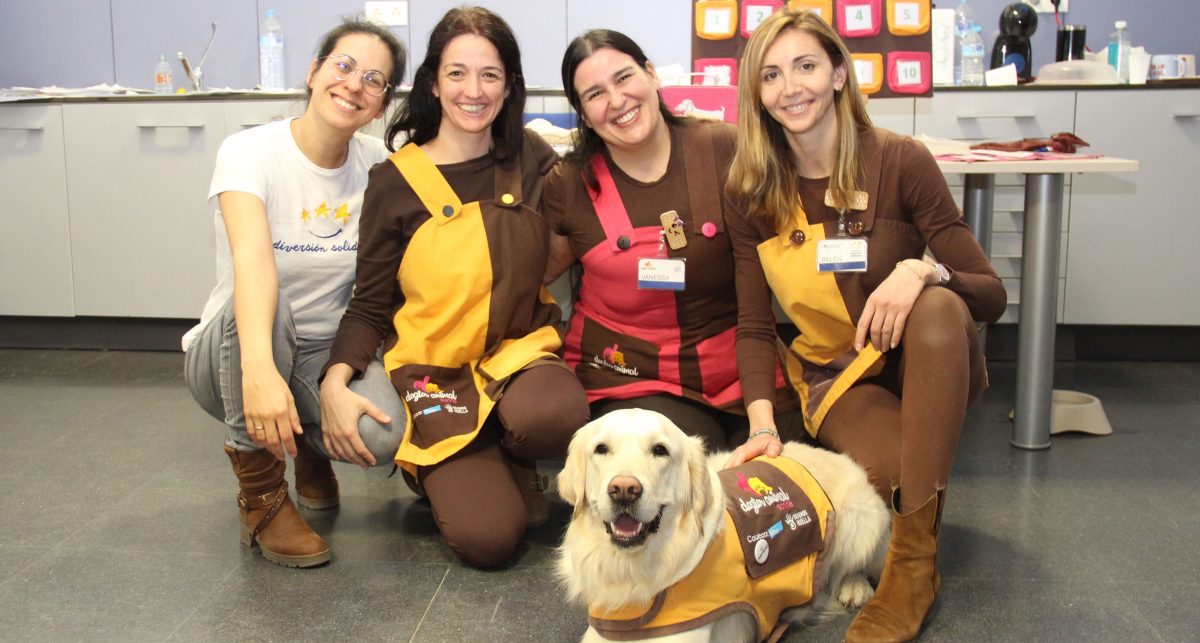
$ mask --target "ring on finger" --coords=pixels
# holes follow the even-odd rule
[[[264,426],[260,424],[255,424],[253,428],[257,431],[262,431],[264,430]]]

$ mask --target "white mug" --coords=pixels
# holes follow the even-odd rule
[[[1152,80],[1183,78],[1195,75],[1195,56],[1191,54],[1174,54],[1164,55],[1160,54],[1151,57],[1148,78]]]

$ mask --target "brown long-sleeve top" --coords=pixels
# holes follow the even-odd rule
[[[926,249],[952,272],[947,287],[962,297],[975,320],[992,323],[1002,315],[1007,301],[1004,287],[967,226],[932,155],[917,140],[877,128],[863,136],[863,154],[867,167],[862,189],[868,193],[868,209],[845,214],[849,228],[868,240],[868,270],[856,273],[818,274],[815,261],[798,263],[799,270],[781,276],[777,273],[788,252],[799,252],[804,243],[816,244],[819,237],[832,238],[837,235],[838,213],[824,203],[829,179],[801,179],[800,195],[803,209],[784,230],[775,230],[771,224],[758,218],[728,217],[727,222],[736,260],[739,311],[737,347],[739,370],[747,403],[759,399],[772,399],[777,342],[767,274],[776,273],[777,285],[790,284],[787,288],[775,287],[774,293],[801,332],[807,326],[842,327],[850,339],[830,348],[829,354],[852,342],[853,332],[869,296],[903,259],[920,258]],[[831,309],[822,300],[818,280],[835,278],[837,289],[849,319],[837,321],[820,311]],[[847,364],[842,355],[823,363],[809,355],[799,355],[803,361],[821,363],[822,369],[810,368],[805,377],[818,370],[835,379]],[[804,241],[793,232],[807,231]]]

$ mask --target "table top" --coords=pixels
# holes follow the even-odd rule
[[[1135,160],[1108,157],[1092,158],[1041,160],[1036,159],[1026,160],[980,161],[973,162],[957,161],[938,161],[939,168],[946,174],[995,174],[999,173],[1044,174],[1090,173],[1099,172],[1111,173],[1124,172],[1135,172],[1139,170],[1139,162]]]

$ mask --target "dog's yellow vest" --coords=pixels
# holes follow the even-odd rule
[[[728,499],[722,530],[714,538],[696,568],[677,584],[659,593],[650,605],[633,605],[607,612],[589,611],[589,624],[610,640],[637,640],[694,629],[738,611],[750,613],[756,620],[758,641],[771,634],[783,610],[808,604],[814,594],[814,570],[833,527],[833,507],[827,495],[810,473],[796,461],[782,458],[759,458],[740,467],[718,472]]]

